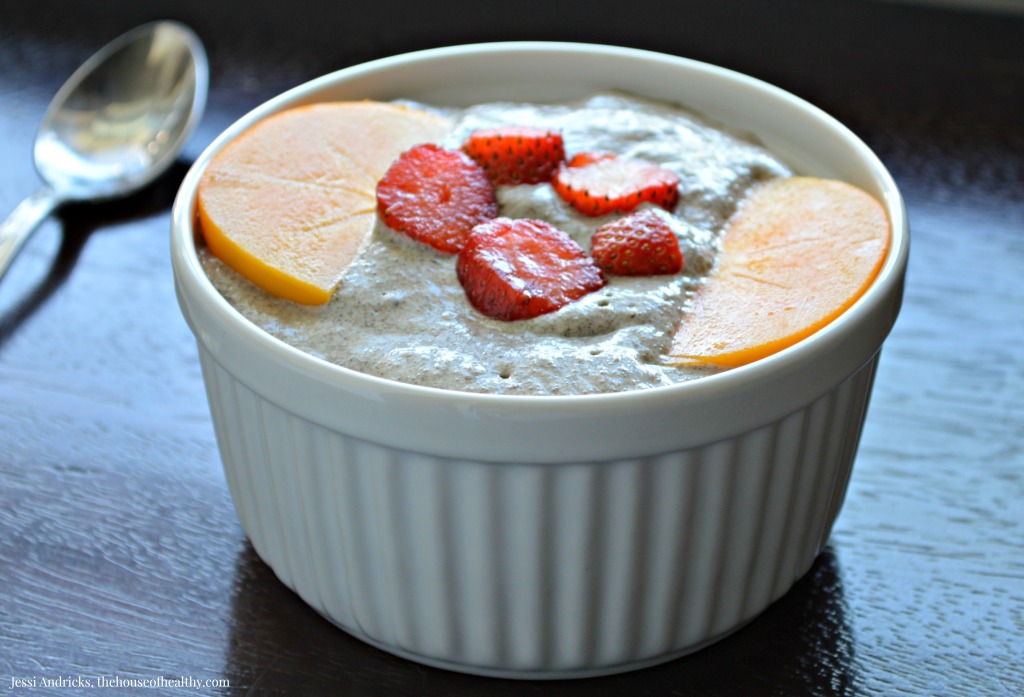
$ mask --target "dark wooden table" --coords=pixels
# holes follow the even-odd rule
[[[208,46],[212,88],[206,117],[177,167],[150,188],[125,202],[67,207],[42,227],[0,285],[0,690],[68,695],[76,680],[164,681],[157,691],[121,687],[124,694],[563,695],[585,690],[593,695],[1024,695],[1024,14],[849,0],[621,3],[611,10],[586,2],[367,3],[285,2],[12,0],[0,9],[0,206],[3,216],[37,187],[30,142],[50,97],[78,63],[106,41],[141,22],[169,16],[192,24]],[[169,207],[185,168],[220,130],[261,101],[309,78],[371,58],[443,44],[518,38],[581,40],[656,49],[722,64],[773,81],[835,114],[874,147],[900,183],[909,206],[913,240],[904,310],[886,346],[846,505],[827,549],[794,589],[746,628],[706,650],[662,666],[618,677],[555,683],[488,680],[422,667],[375,650],[333,628],[292,595],[256,556],[240,531],[221,472],[192,338],[176,307],[168,256]]]

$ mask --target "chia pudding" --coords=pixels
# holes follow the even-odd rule
[[[253,285],[201,248],[200,255],[205,271],[219,292],[245,317],[278,339],[319,358],[360,372],[418,385],[471,392],[542,395],[616,392],[673,384],[711,374],[721,369],[671,366],[663,360],[678,324],[686,317],[693,293],[714,265],[725,221],[754,185],[769,178],[792,175],[790,168],[747,135],[726,130],[682,108],[617,94],[601,94],[578,102],[559,104],[488,103],[461,110],[411,105],[444,114],[454,121],[454,128],[440,145],[456,149],[474,129],[506,125],[535,126],[561,130],[567,152],[606,151],[659,164],[679,175],[679,201],[674,210],[673,222],[685,263],[682,272],[665,276],[606,276],[608,285],[550,314],[513,322],[489,319],[470,305],[455,275],[455,258],[393,231],[379,221],[356,261],[349,267],[329,304],[306,306],[275,298]],[[543,219],[564,231],[588,251],[593,231],[616,216],[589,217],[579,214],[546,184],[497,187],[502,217]]]

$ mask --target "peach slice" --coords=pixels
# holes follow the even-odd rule
[[[811,177],[793,177],[774,180],[758,188],[742,203],[727,224],[719,266],[696,293],[692,313],[683,320],[676,334],[666,362],[676,365],[712,365],[731,367],[743,365],[785,349],[827,325],[853,304],[875,280],[890,246],[890,224],[882,205],[869,194],[845,182]]]
[[[358,254],[376,222],[375,184],[400,153],[414,145],[441,139],[453,126],[448,119],[416,109],[378,101],[320,103],[291,108],[257,123],[223,149],[209,164],[198,187],[198,219],[206,244],[215,256],[268,293],[299,303],[313,305],[327,303],[344,272]]]

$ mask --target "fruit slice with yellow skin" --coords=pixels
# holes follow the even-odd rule
[[[678,327],[667,361],[675,365],[711,365],[730,367],[741,366],[785,349],[826,326],[859,299],[875,279],[888,252],[891,236],[890,223],[881,204],[867,193],[845,182],[809,177],[775,179],[754,191],[727,223],[719,266],[695,295],[693,309]]]
[[[266,292],[301,304],[325,304],[372,230],[376,219],[375,185],[399,154],[416,144],[440,140],[453,126],[448,119],[416,109],[378,101],[322,103],[291,108],[257,123],[224,148],[209,164],[198,187],[198,217],[205,243],[216,257]]]

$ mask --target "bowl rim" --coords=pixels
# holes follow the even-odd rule
[[[270,99],[243,115],[211,142],[191,166],[180,187],[172,209],[171,255],[176,287],[185,316],[197,336],[210,333],[189,316],[201,298],[203,310],[216,320],[220,337],[230,332],[263,354],[317,381],[368,394],[383,392],[420,401],[426,399],[460,408],[534,410],[538,409],[616,411],[644,404],[650,407],[676,405],[682,400],[699,404],[706,399],[741,393],[755,385],[766,384],[800,373],[800,366],[808,353],[833,350],[881,304],[892,304],[893,295],[900,296],[909,250],[909,227],[903,200],[894,180],[876,154],[842,123],[814,105],[763,80],[702,61],[641,49],[577,42],[515,41],[444,46],[391,56],[331,72],[294,87]],[[311,102],[331,86],[421,62],[497,54],[523,55],[539,53],[652,61],[710,75],[733,85],[740,85],[795,106],[814,117],[857,152],[874,177],[891,224],[892,236],[889,253],[873,284],[848,310],[814,334],[782,351],[752,363],[683,383],[610,393],[570,395],[485,394],[421,386],[361,373],[306,353],[265,332],[232,307],[207,278],[199,262],[195,243],[199,234],[193,223],[197,185],[209,161],[230,141],[255,122],[286,107]],[[880,333],[884,339],[896,318],[894,310],[890,322]],[[858,368],[877,351],[876,347],[853,368]]]

